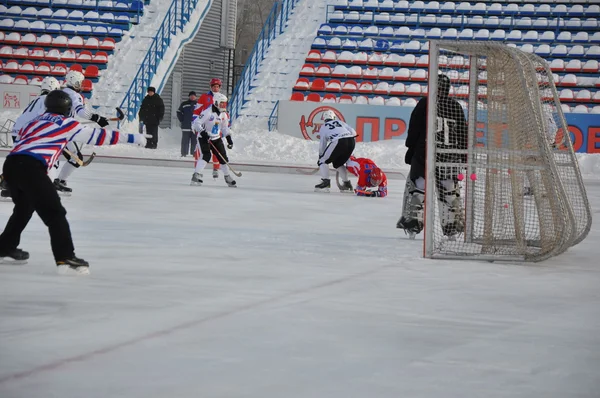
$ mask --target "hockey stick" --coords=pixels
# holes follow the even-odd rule
[[[65,148],[63,151],[64,152],[68,155],[69,155],[72,160],[80,166],[84,167],[89,165],[94,159],[96,155],[94,151],[91,155],[90,155],[86,161],[81,160],[80,158]]]
[[[209,139],[208,141],[215,151],[219,156],[225,163],[228,166],[232,173],[238,177],[242,177],[242,173],[240,172],[236,172],[231,166],[224,158],[223,156],[212,142],[213,141]]]
[[[117,113],[118,116],[116,117],[111,118],[107,118],[108,121],[121,121],[123,120],[125,116],[122,110],[118,107],[116,107]],[[84,124],[97,123],[91,120],[87,120],[79,123]]]
[[[311,170],[307,170],[298,168],[298,169],[295,170],[301,174],[308,175],[313,175],[319,172],[319,168],[318,168]]]

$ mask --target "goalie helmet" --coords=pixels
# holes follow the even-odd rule
[[[80,91],[81,89],[82,83],[84,79],[84,75],[80,71],[70,70],[67,74],[65,78],[66,86],[71,88],[75,90],[76,91]]]
[[[328,110],[323,113],[323,120],[326,122],[330,120],[334,120],[337,118],[335,114],[332,110]]]
[[[216,108],[220,110],[218,111],[224,112],[227,110],[228,100],[226,96],[220,93],[215,93],[213,97],[213,103]]]
[[[377,168],[372,169],[369,176],[369,182],[372,187],[378,187],[381,183],[383,179],[383,177],[381,169]]]
[[[60,84],[57,79],[53,77],[47,76],[49,77],[44,78],[42,82],[41,83],[41,91],[42,93],[60,89]]]
[[[72,101],[69,95],[65,92],[61,90],[54,90],[49,93],[46,97],[44,103],[47,112],[58,114],[68,117],[70,114],[72,105]]]

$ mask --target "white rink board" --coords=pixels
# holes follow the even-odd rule
[[[561,257],[533,266],[479,262],[422,260],[422,240],[410,241],[394,228],[401,206],[402,180],[390,180],[390,197],[377,199],[311,192],[319,177],[244,172],[237,189],[225,188],[222,179],[202,187],[188,187],[191,169],[94,164],[72,175],[73,197],[64,199],[78,255],[91,262],[92,276],[79,278],[55,275],[47,231],[36,215],[22,238],[22,247],[31,252],[30,264],[19,267],[0,265],[0,398],[74,398],[255,397],[266,398],[409,397],[414,398],[465,397],[563,397],[597,398],[600,363],[600,273],[597,266],[599,231],[594,226],[588,239]],[[587,186],[594,208],[600,205],[600,185]],[[0,203],[0,219],[3,224],[12,210],[10,203]]]

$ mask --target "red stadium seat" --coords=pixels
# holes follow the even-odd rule
[[[19,69],[19,65],[18,61],[14,60],[10,60],[4,64],[3,71],[6,73],[17,73]]]
[[[312,50],[310,51],[309,51],[306,61],[311,62],[321,62],[321,52],[318,50]]]
[[[331,103],[335,103],[337,102],[337,98],[335,94],[329,93],[324,95],[322,102]]]
[[[14,80],[12,84],[16,84],[25,85],[29,84],[28,78],[26,76],[22,75],[17,75]]]
[[[50,74],[54,76],[65,76],[67,72],[67,68],[65,64],[61,63],[56,63],[52,68]]]
[[[322,79],[319,78],[314,80],[313,81],[310,88],[311,91],[324,91],[325,89],[325,81]]]
[[[308,90],[310,86],[309,80],[306,78],[299,78],[296,83],[294,87],[294,89],[299,90]]]
[[[314,76],[315,72],[315,70],[314,65],[310,64],[304,64],[299,74],[301,76]]]
[[[91,92],[93,88],[93,85],[91,81],[86,79],[82,82],[81,88],[82,92]]]
[[[321,102],[321,96],[317,93],[309,93],[306,99],[306,101],[313,102]]]
[[[38,74],[46,76],[50,74],[52,69],[50,64],[47,62],[41,62],[35,69],[35,73]]]
[[[79,64],[73,64],[69,69],[69,71],[74,70],[72,71],[77,71],[83,73],[83,69],[81,65]]]
[[[292,94],[290,100],[293,101],[304,101],[304,94],[302,93],[295,92],[293,93]]]
[[[327,82],[325,89],[325,91],[332,92],[341,92],[341,84],[340,80],[335,80],[335,79]]]
[[[99,75],[99,71],[97,66],[93,65],[89,65],[85,70],[84,75],[86,78],[97,78]]]
[[[99,47],[101,50],[110,51],[114,50],[115,46],[115,40],[111,38],[105,38],[101,41],[103,42],[100,42]]]

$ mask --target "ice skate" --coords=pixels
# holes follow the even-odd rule
[[[203,182],[202,177],[203,177],[201,173],[194,172],[192,176],[190,185],[193,186],[198,186],[202,185]]]
[[[55,187],[59,193],[60,194],[64,196],[70,196],[72,192],[72,188],[67,187],[66,182],[65,180],[61,180],[57,178],[57,179],[54,180],[54,183]]]
[[[330,179],[321,179],[321,183],[315,185],[315,192],[330,192],[330,187],[331,187],[330,183]]]
[[[73,255],[70,259],[60,260],[56,262],[58,268],[58,272],[62,274],[83,274],[85,275],[90,274],[88,262]]]
[[[343,181],[342,185],[339,188],[341,193],[352,193],[354,192],[353,187],[350,181]]]
[[[408,234],[410,240],[415,239],[416,235],[420,233],[423,229],[423,222],[418,219],[414,218],[409,218],[402,216],[397,223],[396,228],[403,229],[406,234]]]
[[[225,181],[229,187],[237,187],[236,182],[230,175],[225,175],[227,176],[224,176]]]
[[[218,169],[213,169],[212,174],[213,179],[218,179],[219,175]]]
[[[9,250],[4,252],[0,252],[0,263],[21,264],[25,264],[29,258],[29,253],[17,248],[18,249]]]
[[[3,201],[10,201],[12,200],[10,192],[8,189],[2,189],[0,193],[0,200]]]

